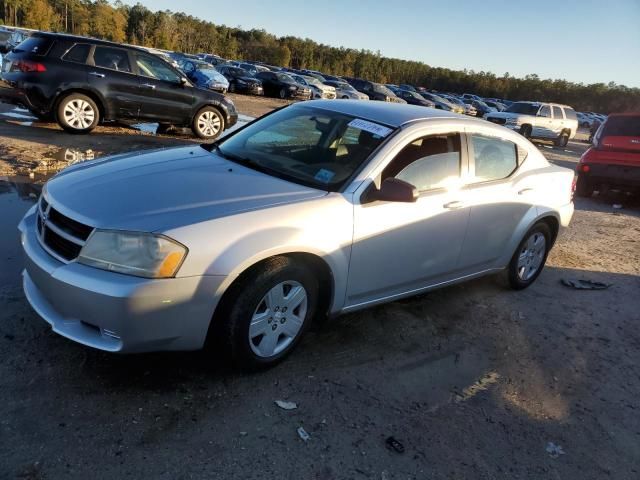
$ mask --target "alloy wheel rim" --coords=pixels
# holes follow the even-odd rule
[[[518,259],[517,270],[518,278],[522,281],[528,281],[539,271],[544,259],[546,251],[546,240],[544,235],[539,232],[534,232],[527,240],[520,252]]]
[[[221,125],[221,120],[217,114],[211,111],[204,111],[198,118],[197,125],[200,132],[205,136],[210,137],[216,135],[220,131]]]
[[[292,281],[284,281],[271,288],[258,304],[252,316],[248,334],[250,347],[257,356],[267,358],[278,354],[285,350],[295,339],[301,331],[307,313],[308,301],[307,292],[300,282]]]
[[[76,129],[87,129],[92,125],[95,119],[95,110],[89,103],[81,99],[74,99],[66,103],[63,110],[63,115],[66,123],[70,126]]]

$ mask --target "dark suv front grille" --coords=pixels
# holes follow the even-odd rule
[[[64,215],[54,208],[41,196],[38,209],[37,220],[37,228],[39,239],[44,248],[51,254],[59,259],[66,261],[71,261],[78,257],[81,250],[87,239],[93,230],[93,228],[72,219]]]

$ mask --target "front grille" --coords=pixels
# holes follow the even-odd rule
[[[37,217],[37,229],[40,242],[47,251],[54,256],[63,261],[68,262],[75,260],[78,256],[87,239],[92,232],[93,228],[72,219],[64,215],[54,208],[41,196]]]
[[[491,117],[487,119],[489,120],[489,121],[496,124],[503,125],[506,123],[506,119],[502,118],[497,118]]]

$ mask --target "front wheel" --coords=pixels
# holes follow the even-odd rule
[[[532,284],[537,278],[541,272],[545,264],[551,244],[551,231],[546,223],[541,222],[536,224],[527,232],[511,260],[508,267],[507,271],[509,283],[512,288],[518,290],[526,288]]]
[[[283,87],[279,92],[279,96],[281,99],[285,99],[287,96],[287,92]]]
[[[99,123],[99,110],[95,102],[89,97],[85,95],[76,93],[68,95],[60,100],[57,110],[57,120],[60,126],[67,132],[77,134],[83,134],[88,133],[94,129]]]
[[[229,350],[233,361],[242,367],[252,369],[275,365],[291,352],[297,344],[310,323],[315,313],[319,289],[318,281],[309,269],[289,257],[276,257],[249,273],[232,288],[228,302],[223,308],[223,314],[220,338],[216,339],[225,349]]]
[[[527,125],[523,125],[520,129],[520,132],[522,136],[528,139],[530,139],[532,131],[532,130],[531,126]]]
[[[217,138],[224,129],[225,121],[220,111],[214,107],[203,107],[195,116],[192,125],[193,132],[200,138],[210,140]]]

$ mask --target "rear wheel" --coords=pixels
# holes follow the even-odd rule
[[[554,144],[559,147],[563,147],[562,148],[566,147],[569,141],[569,133],[565,131],[563,131],[560,135],[555,141]]]
[[[60,100],[57,110],[57,120],[59,124],[65,131],[76,134],[83,134],[88,133],[94,129],[99,123],[99,110],[95,102],[89,97],[82,94],[75,93],[66,96]]]
[[[594,187],[584,175],[578,174],[576,181],[576,185],[575,194],[580,197],[591,197],[594,191]]]
[[[507,271],[509,283],[512,288],[518,290],[526,288],[532,284],[537,278],[541,272],[545,264],[551,243],[551,233],[547,223],[541,222],[536,224],[528,231],[512,258]]]
[[[271,366],[276,364],[292,351],[311,322],[315,313],[319,289],[318,280],[306,266],[288,257],[276,257],[257,267],[236,284],[229,293],[229,297],[222,309],[224,323],[220,326],[218,338],[211,338],[230,352],[233,362],[243,367],[252,369]]]
[[[200,138],[211,140],[217,138],[224,129],[225,122],[221,112],[214,107],[207,106],[200,110],[195,116],[192,125],[193,132]]]
[[[234,82],[230,82],[229,85],[228,89],[229,93],[234,93],[236,90],[236,86]]]

